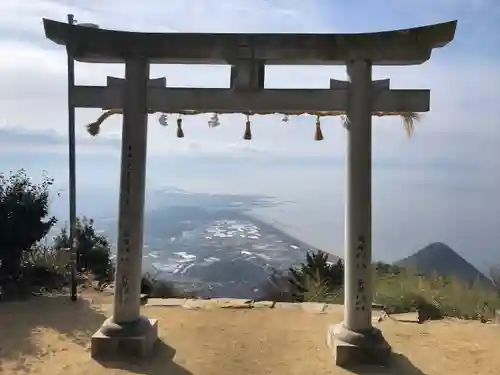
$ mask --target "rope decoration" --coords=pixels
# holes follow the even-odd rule
[[[324,139],[323,134],[321,128],[320,116],[317,116],[316,119],[316,123],[315,140],[317,141],[321,141]]]
[[[289,123],[289,116],[305,114],[316,116],[316,123],[315,140],[320,141],[324,139],[321,127],[320,117],[325,116],[340,116],[343,127],[348,128],[349,120],[344,112],[311,112],[306,113],[298,112],[282,113],[284,116],[281,121],[285,123]],[[411,138],[414,132],[415,123],[419,121],[420,117],[418,113],[398,112],[373,112],[372,115],[377,117],[394,116],[401,116],[403,124],[408,137]],[[115,108],[104,111],[96,121],[86,125],[87,131],[92,137],[100,134],[101,126],[105,120],[114,115],[123,114],[123,109]],[[182,126],[182,120],[181,116],[186,115],[196,115],[202,113],[197,111],[185,111],[180,113],[177,122],[177,138],[184,138],[184,132]],[[243,139],[248,140],[252,139],[250,115],[246,114],[245,130]],[[207,124],[211,129],[220,125],[218,114],[214,113]],[[158,118],[159,124],[165,127],[168,126],[168,115],[164,113]],[[257,113],[258,114],[276,114],[275,112]]]
[[[164,127],[168,126],[168,115],[164,113],[161,116],[160,114],[159,121],[160,125],[164,126]]]
[[[251,124],[248,113],[246,116],[245,130],[243,138],[245,140],[251,140],[252,138],[251,128]]]
[[[177,120],[177,137],[180,138],[184,138],[184,133],[182,127],[182,118],[179,116]]]
[[[107,111],[100,115],[96,121],[87,125],[87,130],[90,135],[95,136],[99,134],[102,123],[108,118],[116,114],[123,114],[123,110],[121,109],[111,109]]]
[[[217,113],[214,113],[210,118],[208,122],[208,126],[211,128],[213,128],[219,126],[220,124],[219,118]]]

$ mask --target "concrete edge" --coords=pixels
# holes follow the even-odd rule
[[[182,307],[188,309],[207,309],[216,308],[239,309],[267,308],[270,309],[300,309],[313,312],[321,313],[343,306],[332,304],[311,302],[295,303],[282,302],[264,301],[256,301],[244,299],[219,298],[209,299],[196,299],[174,298],[149,298],[145,306],[148,307]]]
[[[164,298],[148,298],[145,307],[166,307],[164,308],[180,307],[191,310],[203,309],[203,310],[219,308],[232,309],[248,309],[261,308],[268,309],[301,310],[312,313],[321,314],[336,311],[343,311],[343,305],[318,302],[306,302],[298,303],[263,301],[256,301],[244,299],[219,298],[209,299]]]
[[[289,302],[257,301],[242,299],[221,298],[205,299],[165,298],[148,298],[147,295],[144,299],[143,306],[147,308],[154,307],[161,307],[168,308],[179,307],[191,310],[209,310],[218,308],[229,309],[253,309],[258,308],[284,310],[301,310],[305,312],[316,314],[327,314],[333,312],[338,312],[343,313],[344,309],[344,305],[318,302],[297,302],[293,303]],[[413,316],[417,313],[400,313],[388,315],[384,312],[384,306],[373,302],[372,309],[372,323],[374,327],[378,326],[381,322],[391,317],[397,322],[398,318],[419,321]],[[500,326],[500,308],[495,313],[492,323]]]

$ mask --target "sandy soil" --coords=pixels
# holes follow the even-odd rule
[[[341,321],[340,313],[316,314],[300,310],[272,309],[232,310],[226,309],[204,310],[188,310],[178,307],[154,307],[145,309],[148,316],[159,319],[161,340],[149,361],[130,363],[99,363],[90,359],[89,350],[90,337],[109,313],[109,297],[87,293],[87,299],[71,304],[66,296],[37,298],[28,302],[0,303],[0,374],[18,375],[25,374],[58,375],[94,374],[197,375],[269,374],[298,375],[348,374],[352,372],[335,367],[329,350],[325,344],[326,325]],[[500,327],[474,322],[445,321],[422,324],[386,320],[379,325],[396,353],[392,369],[363,368],[355,372],[362,374],[434,375],[451,374],[458,375],[499,374],[500,358],[497,347],[500,340]]]

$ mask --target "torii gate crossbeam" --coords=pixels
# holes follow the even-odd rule
[[[242,92],[227,88],[173,88],[149,86],[147,96],[147,107],[149,112],[179,113],[192,111],[202,113],[274,113],[341,112],[346,111],[349,100],[349,88],[317,89],[264,89],[257,92]],[[374,88],[372,112],[425,112],[429,110],[430,90],[394,90]],[[82,108],[124,108],[123,101],[122,88],[115,83],[104,87],[94,86],[76,86],[74,93],[74,106]]]

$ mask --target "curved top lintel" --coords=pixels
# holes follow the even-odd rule
[[[268,65],[343,65],[352,58],[363,58],[371,60],[374,65],[411,65],[420,64],[428,60],[433,49],[442,47],[453,40],[458,21],[454,21],[407,29],[369,33],[345,34],[233,34],[211,33],[145,33],[108,30],[68,24],[47,19],[43,19],[46,38],[60,45],[71,46],[74,58],[79,61],[102,63],[112,63],[123,62],[129,58],[147,58],[151,63],[182,64],[231,64],[239,60],[252,57],[263,61]]]

